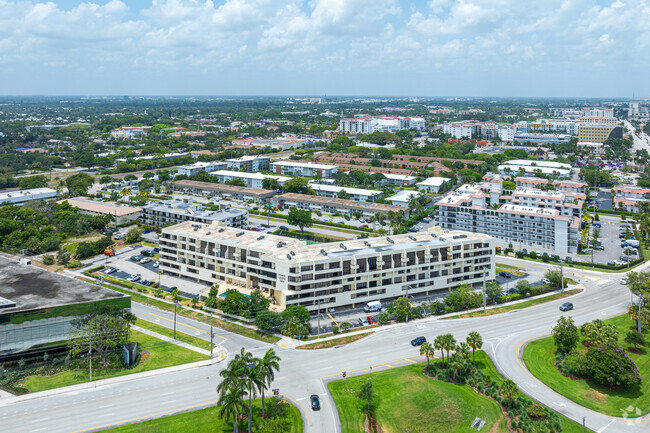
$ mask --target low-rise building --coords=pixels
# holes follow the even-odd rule
[[[273,307],[281,310],[292,305],[302,305],[312,311],[318,308],[357,308],[371,301],[389,302],[405,295],[431,295],[447,293],[461,284],[479,285],[494,278],[494,240],[488,235],[435,228],[427,232],[309,245],[304,241],[286,237],[227,228],[217,224],[194,226],[190,222],[163,229],[160,240],[161,250],[160,268],[168,275],[190,278],[210,285],[216,283],[233,288],[244,287],[248,290],[259,289],[273,301]]]
[[[246,172],[255,172],[267,170],[269,167],[270,157],[262,155],[248,155],[237,158],[226,159],[227,168],[231,170],[236,170]]]
[[[615,208],[622,208],[626,211],[636,213],[641,212],[640,203],[650,201],[650,189],[636,186],[618,185],[614,187],[614,192],[615,196],[613,200]]]
[[[270,171],[279,174],[312,177],[319,175],[324,178],[329,178],[333,176],[337,173],[337,166],[335,165],[320,164],[308,162],[292,161],[276,161],[270,164]]]
[[[312,182],[308,184],[316,194],[316,195],[326,197],[338,197],[342,190],[346,192],[350,200],[359,201],[368,201],[373,202],[382,195],[381,191],[357,188],[321,184]]]
[[[416,181],[416,177],[414,176],[398,174],[382,173],[383,175],[390,184],[398,186],[409,186],[414,185]]]
[[[407,190],[403,190],[390,197],[385,199],[393,204],[393,205],[398,206],[408,207],[411,200],[418,197],[420,193],[419,191]]]
[[[238,186],[195,181],[191,180],[174,181],[174,186],[175,190],[188,191],[208,197],[231,199],[241,201],[247,201],[251,200],[260,204],[267,204],[276,193],[272,190],[249,188]]]
[[[289,208],[294,207],[315,212],[319,211],[332,214],[340,214],[352,216],[357,212],[361,213],[364,218],[375,217],[379,214],[387,215],[391,212],[396,212],[403,211],[408,219],[409,212],[409,208],[407,207],[368,202],[303,194],[288,193],[276,196],[272,200],[274,205],[278,205]]]
[[[49,188],[34,188],[34,189],[10,191],[6,192],[0,192],[0,204],[9,203],[16,205],[20,205],[31,200],[48,200],[57,198],[57,191]]]
[[[443,177],[430,177],[421,182],[418,182],[416,185],[419,191],[426,193],[435,193],[435,194],[439,193],[442,186],[445,182],[449,182],[451,179]]]
[[[552,182],[555,188],[560,191],[573,193],[578,194],[585,194],[588,184],[583,181],[560,180]]]
[[[17,361],[19,357],[37,357],[42,360],[44,350],[50,352],[64,349],[67,345],[73,321],[87,314],[96,313],[104,309],[130,310],[131,306],[130,296],[62,274],[29,265],[25,265],[0,256],[0,362],[7,360]]]
[[[76,197],[60,201],[59,203],[66,201],[72,206],[79,209],[81,213],[98,216],[110,215],[116,225],[121,225],[136,222],[141,215],[142,211],[142,208],[134,206],[125,206],[110,202],[100,202],[80,197]]]
[[[181,200],[176,200],[153,202],[143,207],[142,212],[141,223],[149,225],[162,227],[177,224],[184,222],[203,223],[219,222],[228,227],[243,228],[248,228],[248,211],[243,209],[233,208],[224,209],[219,211],[214,211],[203,209],[200,203],[194,203],[190,200],[185,199]]]
[[[571,165],[569,164],[543,160],[509,160],[498,166],[498,170],[500,174],[509,175],[517,175],[534,176],[538,172],[547,175],[555,175],[561,177],[570,177],[572,169]]]
[[[514,140],[518,142],[524,143],[553,144],[568,143],[571,139],[571,135],[567,134],[553,134],[531,133],[525,133],[521,132],[514,135]]]
[[[178,167],[177,172],[178,175],[193,176],[205,171],[207,173],[214,171],[224,169],[227,167],[227,163],[220,161],[213,161],[211,162],[197,162],[193,164]]]
[[[223,170],[219,170],[211,173],[211,175],[216,176],[219,183],[223,183],[237,179],[242,179],[248,188],[263,189],[263,180],[267,178],[276,179],[282,185],[291,178],[287,177],[261,174],[263,173],[253,173]]]
[[[283,137],[275,139],[253,138],[240,139],[231,141],[233,145],[244,146],[248,146],[262,148],[270,148],[283,151],[302,148],[306,144],[310,143],[311,139],[293,137],[292,135],[288,137]]]

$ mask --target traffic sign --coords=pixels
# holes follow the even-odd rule
[[[279,396],[279,389],[273,389],[272,392],[273,390],[273,395],[275,396]]]
[[[342,377],[345,379],[347,375],[345,371],[342,372]]]

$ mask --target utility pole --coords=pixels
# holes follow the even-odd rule
[[[484,271],[483,276],[483,311],[487,310],[486,309],[486,274]]]
[[[411,287],[409,284],[406,289],[406,294],[405,296],[407,304],[409,304],[408,291]],[[406,323],[408,323],[408,317],[409,305],[407,305],[407,307],[406,312],[407,310],[406,317]]]
[[[210,312],[210,347],[211,359],[213,356],[213,314],[214,313]]]

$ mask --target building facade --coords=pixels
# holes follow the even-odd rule
[[[231,185],[227,185],[189,180],[174,181],[174,186],[175,190],[186,191],[212,198],[223,198],[241,201],[247,201],[251,200],[259,204],[264,204],[269,203],[271,198],[277,193],[273,190],[269,190],[243,187]]]
[[[614,196],[613,202],[615,208],[621,208],[629,212],[637,213],[641,211],[640,203],[650,201],[650,189],[636,186],[618,185],[614,187]]]
[[[623,138],[623,128],[620,126],[615,126],[603,124],[587,124],[579,126],[578,138],[579,142],[603,143],[609,139]]]
[[[270,157],[261,155],[252,155],[248,156],[243,156],[239,158],[226,159],[227,167],[230,170],[235,170],[247,172],[255,172],[268,170],[269,167]]]
[[[270,171],[279,174],[285,175],[300,176],[313,177],[318,175],[324,178],[328,178],[332,177],[337,173],[338,169],[336,165],[321,164],[308,162],[290,161],[277,161],[270,164]]]
[[[183,200],[173,200],[157,202],[153,202],[143,207],[142,212],[141,222],[148,225],[161,227],[186,222],[203,223],[208,224],[212,222],[218,222],[223,224],[228,227],[244,228],[248,228],[248,211],[243,209],[231,208],[218,211],[212,211],[203,209],[199,203],[194,203],[189,200],[185,199]]]
[[[349,200],[360,201],[364,201],[373,202],[381,196],[381,191],[348,187],[343,187],[332,185],[319,184],[311,182],[309,186],[318,196],[336,198],[342,190],[350,196]]]
[[[315,212],[319,211],[331,214],[340,214],[352,216],[357,212],[361,214],[364,218],[375,217],[379,214],[383,214],[387,216],[389,212],[396,212],[403,211],[408,219],[409,211],[409,207],[398,206],[337,198],[324,197],[304,194],[287,193],[280,195],[274,197],[272,201],[274,205],[290,208],[295,207],[299,209],[308,210]]]
[[[400,130],[406,130],[410,129],[425,130],[425,120],[421,117],[398,117],[381,115],[379,116],[363,116],[352,118],[343,118],[340,120],[339,127],[340,132],[352,134],[369,134],[375,132],[396,132]]]
[[[260,173],[253,173],[223,170],[219,170],[211,173],[211,175],[216,176],[219,183],[225,183],[234,179],[242,179],[246,186],[246,187],[250,188],[263,189],[263,180],[267,178],[276,179],[282,185],[291,178],[287,177],[268,175]]]
[[[406,294],[417,295],[430,295],[447,292],[462,284],[478,285],[494,278],[494,240],[487,235],[457,231],[447,231],[437,228],[428,232],[310,245],[296,239],[225,228],[216,224],[195,226],[186,223],[163,229],[160,241],[161,249],[160,268],[168,275],[186,277],[209,284],[222,283],[226,286],[259,289],[281,309],[294,305],[302,305],[312,311],[321,308],[357,308],[371,301],[389,302]]]
[[[207,173],[217,170],[221,170],[226,168],[227,164],[225,162],[215,161],[210,162],[197,162],[193,164],[189,165],[181,166],[177,168],[177,175],[193,176],[205,171]]]

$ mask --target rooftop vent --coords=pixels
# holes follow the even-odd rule
[[[238,237],[242,235],[244,235],[244,232],[240,232],[235,235]]]
[[[339,244],[340,248],[342,248],[343,250],[347,250],[347,247],[342,243]]]
[[[394,241],[389,237],[387,237],[387,241],[392,244],[394,244]]]
[[[366,247],[371,247],[371,245],[368,241],[364,241],[364,245],[368,246]]]
[[[321,249],[320,252],[321,254],[327,256],[327,251],[326,253],[325,249]]]
[[[220,234],[221,232],[225,231],[225,228],[220,228],[219,231]]]
[[[409,238],[414,241],[418,241],[417,240],[414,236],[410,235],[409,234]]]

